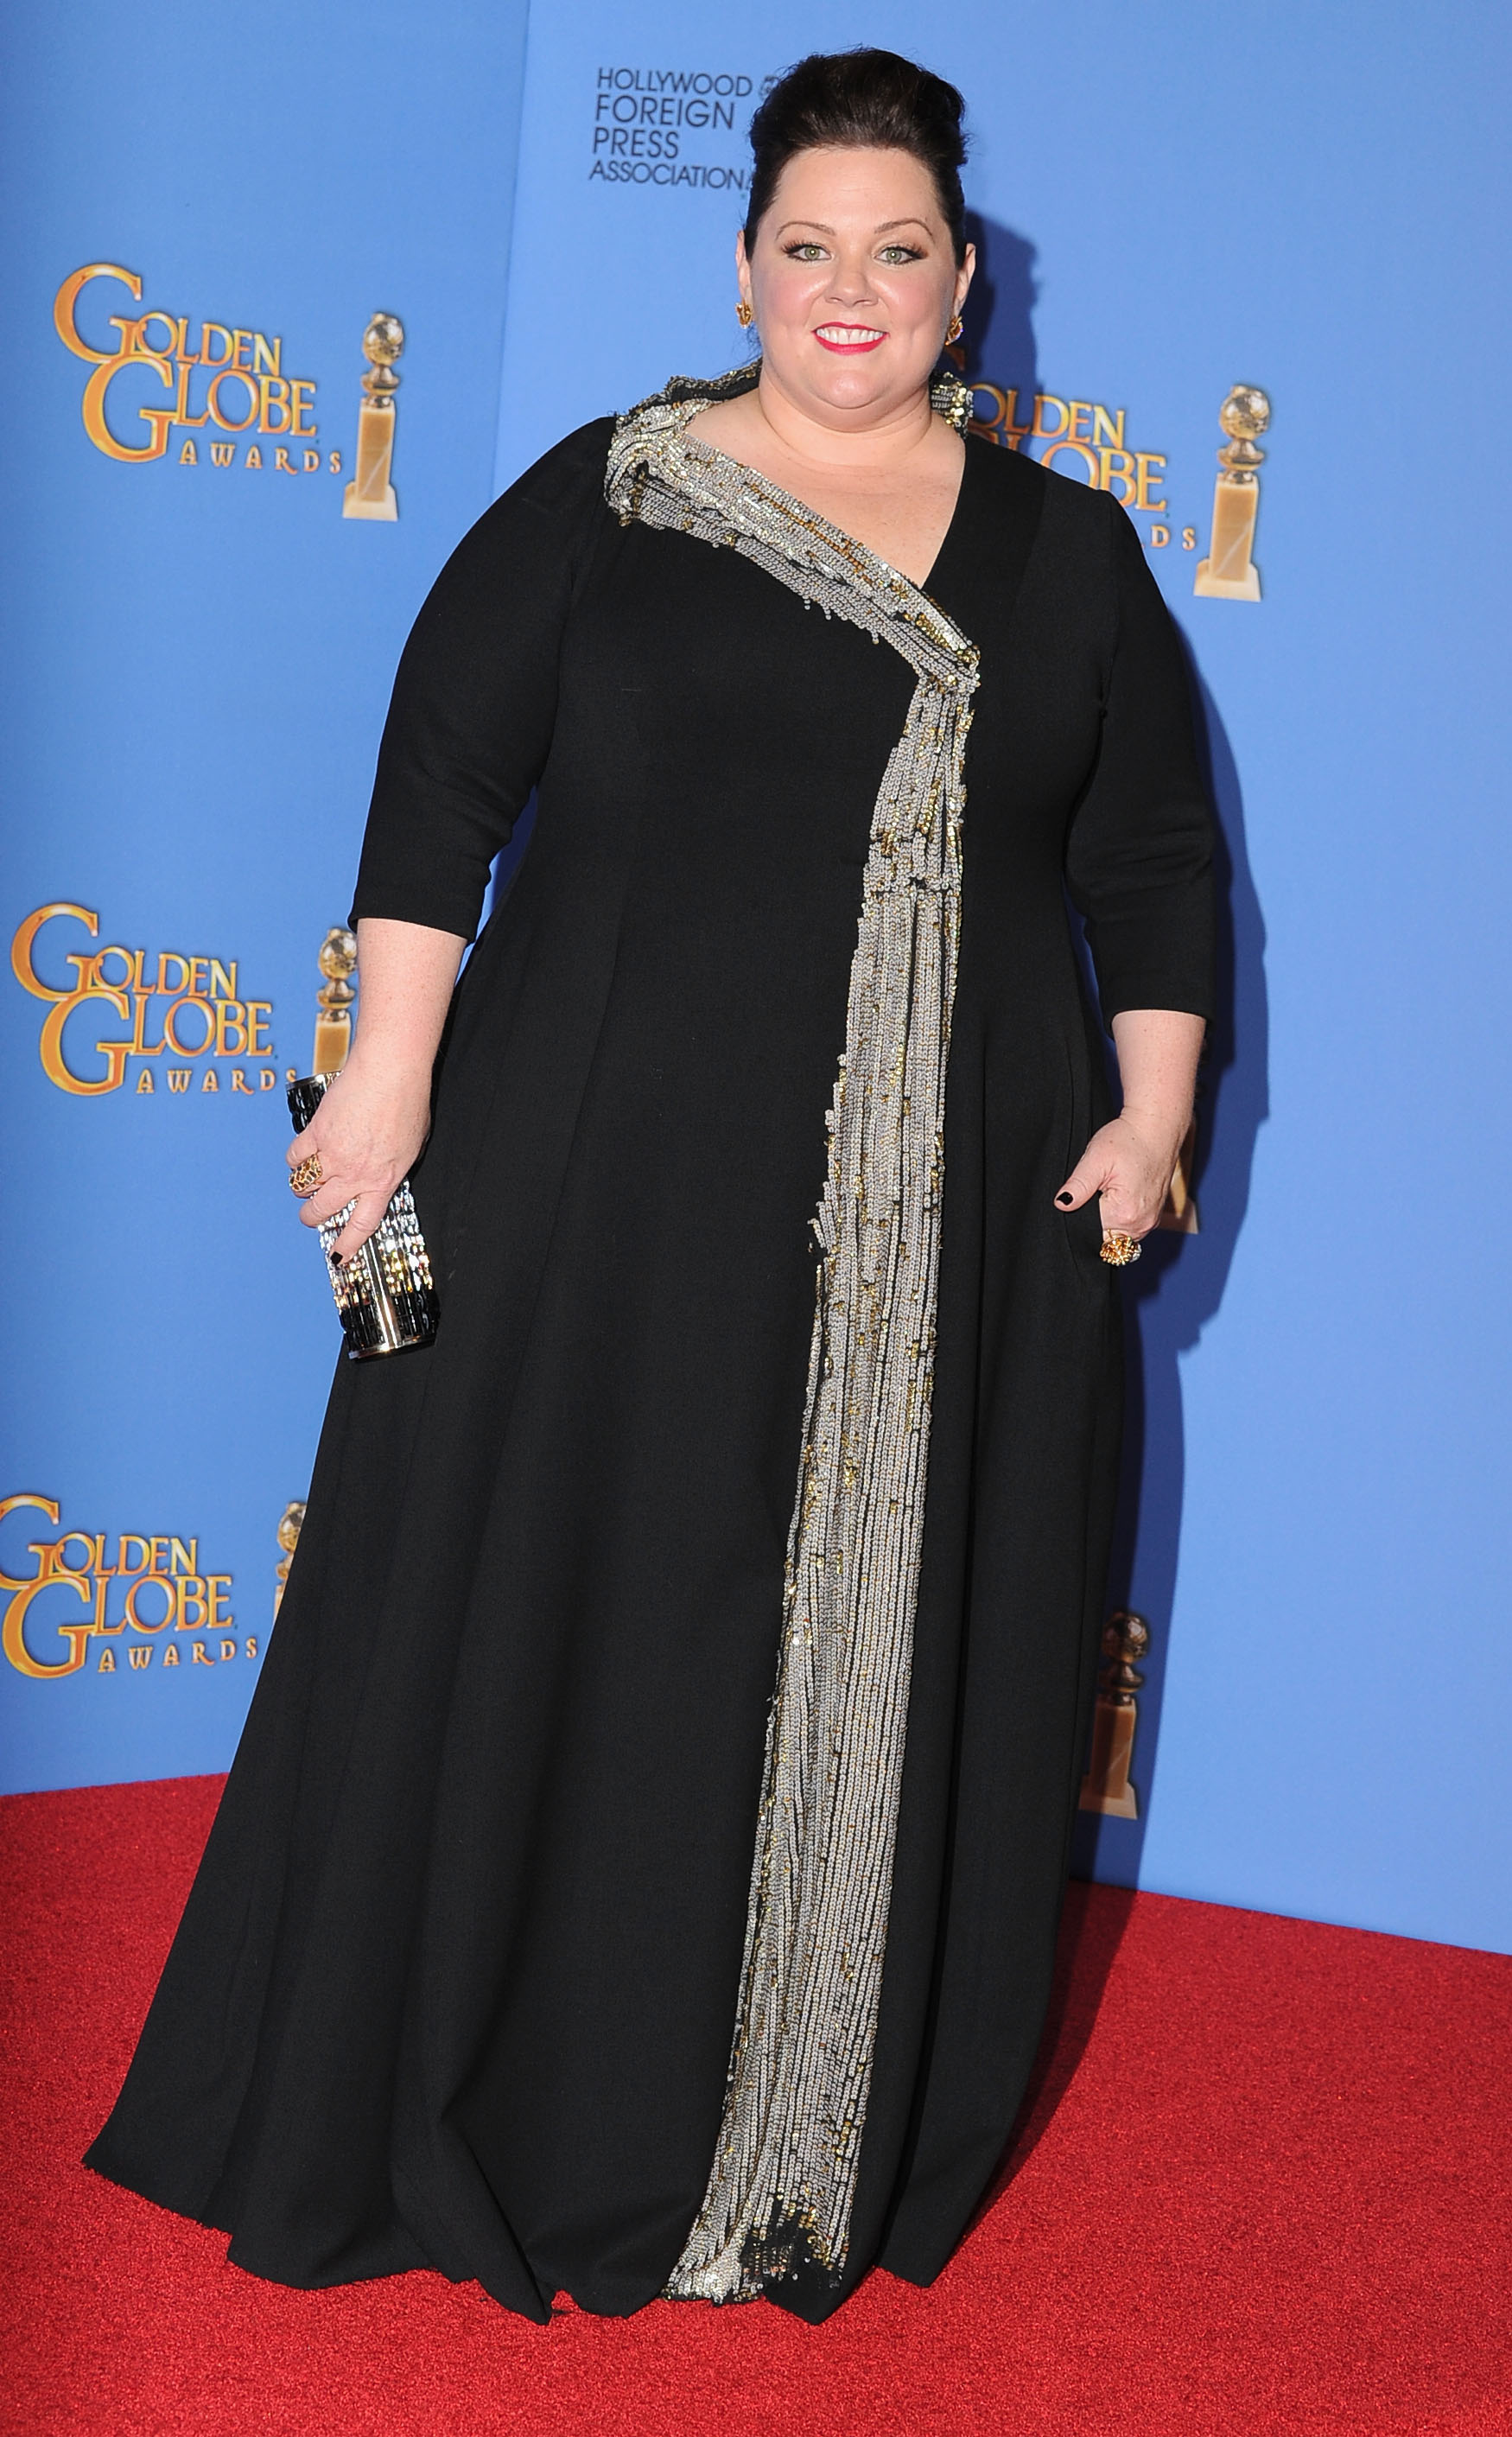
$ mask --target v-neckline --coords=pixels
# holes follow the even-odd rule
[[[955,535],[959,524],[970,464],[970,448],[965,435],[962,435],[964,452],[961,472],[950,516],[925,577],[917,582],[845,528],[837,525],[815,507],[744,461],[694,435],[693,428],[705,406],[696,406],[683,426],[683,440],[692,439],[697,449],[734,467],[743,480],[759,487],[773,499],[814,520],[830,541],[860,553],[872,567],[928,600],[942,615],[949,616],[928,589],[937,574]],[[722,402],[710,397],[704,405]]]

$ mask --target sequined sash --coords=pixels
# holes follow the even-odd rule
[[[908,1709],[929,1447],[943,1175],[945,1085],[959,937],[964,753],[978,674],[978,650],[917,587],[801,502],[689,434],[698,412],[751,384],[748,371],[710,383],[678,382],[618,420],[608,456],[605,496],[623,519],[683,532],[743,554],[806,601],[891,644],[915,671],[915,691],[875,803],[847,1006],[846,1043],[827,1119],[827,1171],[815,1226],[821,1254],[805,1418],[734,2043],[721,2130],[704,2200],[666,2291],[680,2298],[747,2299],[806,2259],[837,2281],[844,2266],[880,1997]]]

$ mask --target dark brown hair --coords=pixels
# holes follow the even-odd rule
[[[908,151],[930,171],[960,265],[965,251],[965,202],[959,172],[967,151],[961,125],[965,104],[960,92],[943,79],[890,51],[865,48],[803,59],[777,81],[755,112],[750,131],[754,166],[744,234],[748,255],[783,168],[797,153],[819,147],[873,147]]]

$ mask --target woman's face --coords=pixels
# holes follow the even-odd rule
[[[882,420],[925,387],[936,364],[947,327],[965,297],[975,264],[972,248],[959,270],[930,172],[912,153],[891,149],[825,147],[804,150],[786,164],[757,231],[753,258],[747,261],[742,232],[736,254],[740,290],[754,309],[765,371],[795,403],[824,423],[860,429]]]

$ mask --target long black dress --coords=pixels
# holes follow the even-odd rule
[[[207,1851],[124,2091],[88,2162],[118,2182],[232,2235],[231,2258],[276,2281],[312,2288],[430,2264],[540,2321],[560,2288],[592,2311],[628,2313],[663,2291],[705,2194],[730,2059],[814,1307],[813,1235],[874,801],[911,701],[911,670],[853,625],[821,616],[738,552],[610,513],[604,420],[562,442],[485,514],[443,571],[405,650],[384,741],[354,912],[474,934],[491,864],[534,788],[538,825],[521,871],[463,969],[439,1065],[433,1131],[414,1182],[443,1307],[433,1348],[339,1369],[281,1618]],[[941,2269],[1003,2149],[1031,2066],[1046,2002],[1100,1620],[1119,1431],[1121,1322],[1095,1207],[1063,1218],[1052,1196],[1106,1109],[1102,1049],[1072,951],[1066,893],[1085,919],[1106,1016],[1139,1007],[1210,1012],[1209,833],[1180,648],[1129,519],[1108,499],[972,439],[959,505],[926,588],[982,654],[966,761],[962,939],[948,1070],[931,1455],[885,1967],[844,2270],[773,2274],[771,2298],[818,2321],[877,2263],[923,2284]]]

